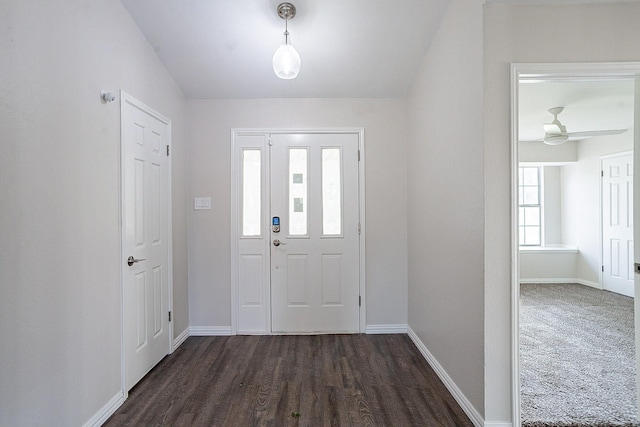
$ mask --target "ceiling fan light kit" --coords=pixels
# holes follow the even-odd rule
[[[567,141],[568,140],[568,136],[564,135],[550,135],[545,137],[543,142],[548,145],[560,145]]]
[[[294,17],[296,13],[296,9],[293,4],[284,2],[280,4],[277,9],[278,16],[285,20],[285,30],[282,43],[273,56],[272,63],[273,69],[277,77],[288,80],[296,78],[300,70],[301,64],[301,60],[299,55],[295,48],[290,44],[288,28],[287,22]]]

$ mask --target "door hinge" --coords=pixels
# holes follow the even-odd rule
[[[362,299],[360,295],[359,298],[359,307],[361,307],[362,303],[361,305],[362,300],[361,302]]]
[[[604,177],[604,172],[605,171],[601,170],[601,177]]]
[[[171,318],[171,311],[169,311],[168,314],[168,320],[170,323],[172,319]]]
[[[604,272],[605,270],[604,266],[605,265],[601,266],[601,271]]]
[[[358,233],[360,236],[361,232],[361,223],[358,223]]]
[[[360,154],[360,150],[358,150],[358,160],[359,162],[361,158]]]
[[[268,142],[269,146],[273,146],[272,137],[273,136],[269,135],[268,140]]]
[[[168,144],[166,147],[166,155],[169,156],[170,152],[170,148]]]

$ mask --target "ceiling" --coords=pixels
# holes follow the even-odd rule
[[[407,94],[434,34],[450,0],[312,0],[291,0],[298,12],[288,24],[292,44],[299,52],[302,62],[300,74],[294,80],[282,80],[276,77],[272,69],[272,57],[282,40],[285,23],[276,13],[279,0],[121,0],[188,99],[203,99],[317,97],[361,98],[378,97],[401,97]]]
[[[634,83],[632,79],[622,80],[585,79],[581,80],[567,80],[524,82],[519,83],[519,141],[524,141],[543,138],[544,134],[543,124],[553,122],[553,115],[546,110],[555,107],[564,107],[564,111],[558,115],[559,121],[567,128],[567,132],[576,132],[615,129],[629,129],[633,127],[634,117]]]
[[[280,0],[121,0],[188,99],[281,98],[370,98],[406,96],[450,0],[290,0],[297,9],[296,16],[288,22],[292,43],[300,54],[303,63],[299,76],[291,81],[276,78],[270,61],[282,38],[285,23],[276,13]],[[521,141],[544,137],[543,124],[552,122],[553,116],[546,110],[560,106],[566,109],[558,116],[569,132],[610,129],[631,128],[633,124],[633,81],[559,81],[520,83],[519,128]],[[518,2],[514,0],[489,0],[496,2]],[[559,0],[570,3],[585,0]]]

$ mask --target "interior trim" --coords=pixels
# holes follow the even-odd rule
[[[580,81],[632,79],[640,79],[640,62],[599,62],[597,63],[511,63],[510,70],[510,84],[511,92],[510,96],[511,124],[510,142],[511,152],[511,201],[518,200],[518,125],[519,83],[521,79],[528,82],[543,81]],[[521,387],[520,383],[519,330],[519,318],[520,314],[519,305],[520,294],[518,224],[518,205],[512,202],[510,207],[511,212],[511,350],[512,406],[512,425],[520,425],[521,416],[520,407]],[[638,339],[640,332],[636,321],[636,349],[640,348],[640,343]],[[640,103],[636,88],[636,108]],[[640,303],[637,298],[636,307],[637,312]],[[640,388],[637,393],[640,397]],[[636,121],[638,116],[636,112]]]
[[[480,427],[485,426],[484,419],[459,388],[443,367],[439,363],[435,357],[430,352],[414,331],[408,325],[408,335],[421,353],[460,406],[476,427]]]
[[[107,403],[86,422],[84,423],[82,427],[99,427],[106,422],[109,417],[114,414],[119,407],[124,403],[125,399],[124,393],[120,390],[115,396],[110,399]]]
[[[377,325],[367,325],[365,328],[365,334],[406,334],[408,331],[408,324],[379,324]]]
[[[191,326],[189,329],[189,336],[227,336],[236,335],[232,332],[232,328],[228,326]]]

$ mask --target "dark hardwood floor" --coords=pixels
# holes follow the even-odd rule
[[[104,426],[384,426],[474,426],[470,421],[408,337],[404,335],[318,335],[314,336],[260,336],[190,337],[173,354],[168,356],[132,389],[127,400]]]

